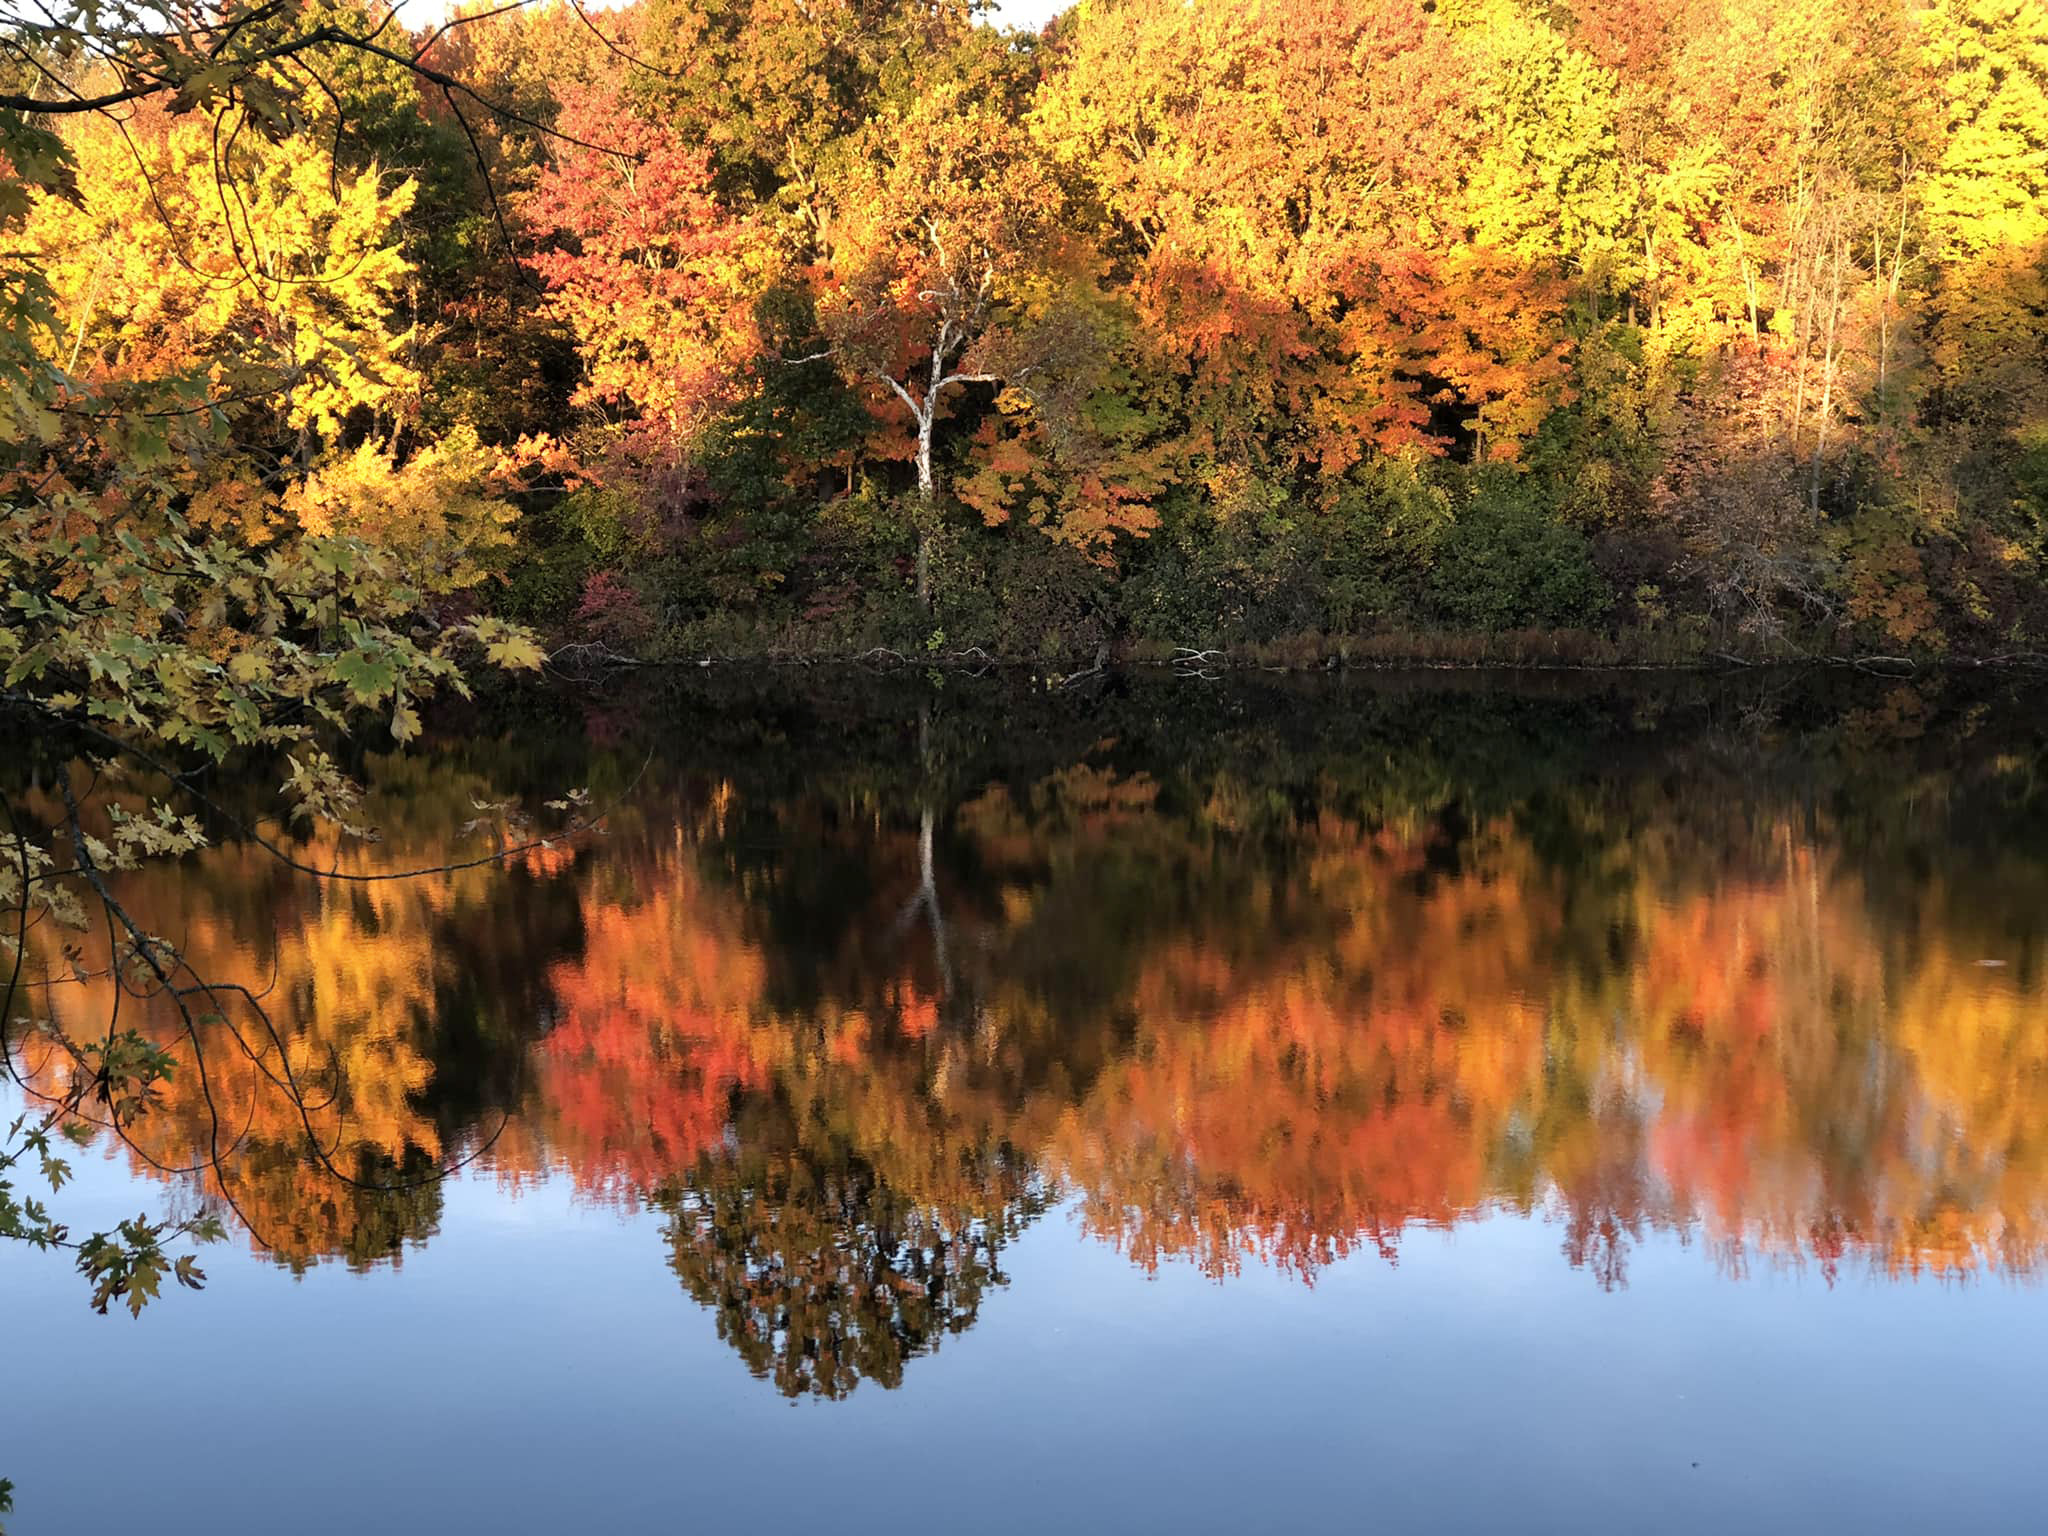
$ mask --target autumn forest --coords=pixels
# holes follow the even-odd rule
[[[0,1514],[22,1532],[102,1531],[112,1507],[206,1531],[749,1529],[762,1523],[898,1531],[910,1498],[996,1531],[1335,1529],[1370,1502],[1380,1530],[1582,1530],[1588,1508],[1657,1510],[1670,1531],[1992,1528],[2037,1504],[2048,1162],[2048,8],[2028,0],[1079,0],[1031,31],[983,0],[473,0],[20,0],[0,7],[0,1263],[10,1304]]]
[[[1271,0],[1087,0],[1030,35],[961,0],[645,0],[597,12],[554,1],[406,21],[357,0],[223,9],[219,31],[140,63],[133,35],[28,25],[5,46],[16,182],[8,192],[14,341],[39,381],[16,390],[17,478],[56,472],[69,497],[157,506],[197,532],[272,560],[335,535],[360,540],[429,607],[524,625],[554,647],[638,657],[982,652],[1024,661],[1216,647],[1292,661],[1449,653],[1661,660],[1795,654],[2011,655],[2040,650],[2048,605],[2048,24],[2038,0]]]

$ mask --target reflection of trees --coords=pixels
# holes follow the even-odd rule
[[[322,1259],[336,1258],[357,1269],[399,1260],[407,1244],[422,1244],[438,1230],[443,1198],[436,1159],[414,1145],[397,1158],[360,1151],[350,1160],[334,1163],[355,1183],[342,1183],[330,1170],[330,1160],[315,1159],[303,1147],[281,1140],[252,1141],[233,1157],[224,1189],[275,1260],[299,1271]]]
[[[1060,1164],[1084,1193],[1084,1219],[1147,1264],[1184,1256],[1221,1275],[1252,1254],[1310,1273],[1362,1240],[1389,1252],[1404,1224],[1451,1222],[1501,1191],[1496,1157],[1512,1116],[1531,1112],[1541,1091],[1543,949],[1557,922],[1555,901],[1518,841],[1495,831],[1471,839],[1455,873],[1431,874],[1429,837],[1376,836],[1331,820],[1309,829],[1300,903],[1324,913],[1310,940],[1253,945],[1242,932],[1222,945],[1203,933],[1159,947],[1133,992],[1138,1036],[1061,1130]]]
[[[2048,955],[2030,738],[1935,762],[1884,733],[1940,737],[1938,709],[1888,692],[1877,708],[1778,733],[1758,707],[1682,719],[1668,734],[1563,703],[1447,704],[1409,740],[1366,709],[1310,734],[1199,716],[1200,741],[1130,715],[1025,768],[934,715],[917,740],[779,725],[763,751],[711,751],[717,774],[676,767],[592,851],[429,881],[314,891],[222,847],[149,896],[189,914],[179,939],[213,972],[270,973],[282,1044],[268,1056],[219,1051],[223,1122],[241,1132],[228,1194],[285,1258],[370,1263],[433,1230],[435,1198],[408,1175],[483,1142],[507,1185],[562,1169],[588,1197],[663,1208],[679,1274],[753,1366],[795,1392],[843,1393],[856,1379],[895,1380],[908,1360],[972,1319],[1008,1238],[1052,1196],[1072,1195],[1081,1226],[1146,1266],[1185,1261],[1221,1278],[1261,1261],[1307,1276],[1359,1247],[1394,1254],[1408,1228],[1450,1225],[1502,1206],[1554,1219],[1563,1253],[1614,1286],[1645,1231],[1685,1231],[1731,1270],[1787,1258],[1901,1274],[2035,1267],[2048,1226]],[[367,874],[460,846],[490,789],[446,759],[380,769],[387,844],[313,845],[309,858]],[[204,1104],[189,1078],[140,1126],[164,1165],[203,1163]],[[321,1147],[371,1193],[331,1179],[271,1078],[285,1059],[310,1084]],[[277,915],[275,945],[233,949],[265,910]]]
[[[586,901],[582,952],[552,968],[553,1022],[534,1050],[536,1155],[561,1163],[581,1189],[628,1201],[723,1139],[733,1088],[766,1083],[785,1042],[776,1031],[758,1028],[767,967],[748,940],[733,902],[702,880],[690,841],[678,834],[665,846],[649,846],[633,868],[612,870]]]
[[[1006,1152],[993,1153],[957,1170],[971,1193],[931,1202],[895,1186],[859,1153],[841,1141],[772,1150],[748,1135],[736,1150],[708,1154],[659,1193],[674,1270],[693,1299],[714,1312],[719,1332],[758,1377],[770,1378],[785,1395],[844,1396],[863,1380],[899,1386],[905,1364],[973,1324],[987,1290],[1005,1283],[1001,1251],[1044,1206],[1043,1187],[1030,1169]]]
[[[434,1230],[440,1213],[439,1167],[474,1134],[489,1134],[483,1115],[450,1125],[435,1114],[436,1093],[475,1100],[451,1069],[445,1033],[477,1031],[518,1055],[521,1040],[481,1021],[478,1009],[503,1006],[519,994],[517,949],[495,956],[488,1002],[474,992],[479,944],[452,935],[489,929],[488,913],[557,871],[483,867],[409,880],[357,880],[488,850],[495,832],[476,807],[493,799],[485,781],[432,756],[373,761],[366,810],[385,837],[365,842],[324,827],[293,845],[294,857],[342,878],[310,881],[247,843],[208,848],[179,866],[149,865],[123,881],[123,898],[138,912],[178,915],[163,935],[201,976],[235,979],[248,989],[210,995],[189,1032],[163,1000],[118,995],[101,956],[47,993],[55,1023],[73,1034],[103,1029],[109,1016],[137,1024],[172,1050],[175,1071],[158,1090],[158,1105],[128,1129],[126,1151],[138,1172],[176,1175],[192,1199],[224,1208],[266,1253],[295,1269],[335,1256],[360,1267],[390,1259]],[[43,1090],[55,1089],[67,1058],[53,1051],[41,1061]]]
[[[690,1026],[696,1063],[663,1080],[717,1084],[710,1115],[770,1084],[888,1173],[891,1188],[927,1189],[955,1145],[1006,1144],[1078,1196],[1082,1223],[1147,1265],[1183,1258],[1224,1276],[1252,1257],[1309,1274],[1362,1243],[1392,1253],[1405,1226],[1449,1224],[1498,1204],[1555,1214],[1565,1254],[1611,1285],[1625,1279],[1628,1249],[1648,1228],[1698,1229],[1727,1264],[1782,1254],[1905,1268],[2013,1262],[2035,1187],[2003,1157],[1971,1186],[1927,1162],[1930,1074],[1900,1049],[1917,1036],[1894,1002],[1927,990],[1952,1003],[1982,992],[1990,972],[1889,953],[1862,884],[1814,825],[1759,816],[1753,785],[1704,797],[1693,783],[1536,799],[1484,817],[1454,777],[1401,813],[1382,795],[1366,816],[1340,814],[1328,786],[1283,798],[1239,773],[1134,773],[1093,753],[1030,784],[991,785],[936,820],[916,800],[777,798],[770,846],[843,871],[825,922],[816,889],[790,909],[769,898],[782,873],[757,867],[724,885],[670,872],[654,884],[682,890],[720,957],[642,987],[649,998],[685,1000],[744,954],[749,989],[708,1028]],[[949,959],[903,939],[900,915],[944,894]],[[2025,1122],[2018,1085],[1980,1065],[1981,1123]],[[664,916],[624,946],[642,957],[676,947],[682,926]],[[707,826],[697,867],[728,870],[729,840]],[[2020,998],[1999,1043],[2038,1011]]]
[[[1632,1244],[1648,1227],[1696,1229],[1731,1267],[1774,1256],[1864,1260],[1892,1270],[2032,1262],[2044,1177],[2034,1169],[2037,1075],[2026,1071],[2046,1020],[2035,966],[1998,971],[1947,961],[1923,939],[1902,950],[1862,871],[1823,819],[1784,809],[1746,767],[1728,783],[1680,758],[1665,778],[1618,772],[1566,798],[1552,787],[1487,817],[1467,808],[1495,798],[1450,776],[1402,812],[1383,794],[1366,816],[1340,814],[1328,779],[1283,797],[1240,773],[1130,773],[1096,755],[1026,785],[991,786],[940,822],[960,1004],[935,1027],[876,1008],[855,1060],[784,1067],[891,1127],[891,1147],[972,1111],[1079,1193],[1083,1221],[1148,1265],[1181,1256],[1224,1275],[1252,1254],[1308,1272],[1363,1241],[1390,1250],[1405,1224],[1453,1222],[1497,1203],[1556,1213],[1566,1254],[1618,1285]],[[817,949],[793,933],[758,930],[772,977],[784,954],[797,955],[820,1013],[920,991],[902,955],[852,940]],[[837,821],[835,859],[879,872],[864,918],[840,918],[835,934],[887,932],[890,891],[911,885],[908,817]],[[1952,903],[1932,919],[1951,951],[1975,921]],[[1854,804],[1883,804],[1865,782]]]

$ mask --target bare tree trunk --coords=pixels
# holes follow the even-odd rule
[[[1654,232],[1644,235],[1645,270],[1648,289],[1648,310],[1649,328],[1654,332],[1661,329],[1662,315],[1662,288],[1658,261],[1654,245]]]
[[[931,610],[929,565],[930,527],[932,512],[932,502],[928,496],[921,504],[916,540],[915,565],[915,597],[920,613],[929,617]]]
[[[921,794],[919,825],[919,886],[900,913],[896,926],[898,936],[907,933],[921,913],[929,924],[942,1001],[950,999],[955,988],[945,924],[936,880],[935,841],[935,815],[931,795],[932,754],[930,736],[930,705],[928,700],[920,704],[918,726],[920,771],[927,783]]]
[[[1816,271],[1805,271],[1806,289],[1803,303],[1799,306],[1796,336],[1797,360],[1790,438],[1791,449],[1796,454],[1803,422],[1807,391],[1807,378],[1818,300],[1818,276]],[[1810,264],[1800,259],[1801,270],[1812,264],[1817,269],[1817,263]]]
[[[1740,273],[1743,286],[1752,347],[1759,345],[1760,333],[1757,276],[1748,258],[1741,223],[1731,210],[1726,213],[1726,223],[1734,234]]]
[[[1882,224],[1875,224],[1873,232],[1874,274],[1880,285],[1879,321],[1880,335],[1878,378],[1880,409],[1889,414],[1885,394],[1889,377],[1889,361],[1892,342],[1892,317],[1897,304],[1903,268],[1903,252],[1907,229],[1910,180],[1903,167],[1899,198],[1899,221],[1891,253],[1890,269],[1887,273],[1882,242]]]
[[[920,611],[930,613],[930,546],[939,511],[936,473],[933,462],[933,442],[939,406],[948,388],[969,384],[1000,384],[1001,376],[987,371],[947,373],[947,362],[964,342],[964,334],[949,318],[940,324],[931,352],[929,381],[920,397],[887,370],[872,370],[871,376],[891,390],[905,406],[917,428],[916,464],[918,481],[917,538],[915,591]]]
[[[1838,333],[1842,307],[1842,285],[1847,256],[1847,235],[1838,233],[1835,238],[1832,262],[1831,287],[1825,319],[1822,380],[1819,413],[1810,484],[1810,505],[1813,513],[1818,516],[1823,458],[1830,420],[1833,386],[1839,360]]]
[[[95,266],[83,307],[78,317],[72,346],[66,366],[66,373],[75,373],[82,348],[84,338],[94,311],[102,277],[108,260],[108,249],[103,247]]]
[[[920,887],[917,900],[926,912],[930,926],[935,960],[939,973],[942,999],[950,999],[953,989],[953,976],[949,958],[946,929],[936,884],[934,849],[935,814],[928,802],[921,808],[919,842],[920,868]]]
[[[917,460],[919,502],[916,517],[915,595],[920,613],[928,616],[931,610],[929,561],[931,533],[936,511],[936,494],[932,464],[932,445],[935,398],[928,396],[920,419]]]
[[[1794,387],[1788,392],[1791,408],[1788,426],[1789,449],[1796,456],[1804,409],[1806,357],[1810,303],[1801,303],[1800,281],[1804,271],[1804,249],[1807,197],[1806,180],[1802,169],[1796,182],[1793,202],[1788,216],[1785,248],[1787,253],[1780,281],[1779,312],[1791,312],[1794,319],[1793,339],[1799,353]]]

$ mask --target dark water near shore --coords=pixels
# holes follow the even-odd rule
[[[130,1319],[95,1317],[60,1259],[0,1252],[9,1311],[0,1470],[20,1484],[14,1533],[96,1531],[147,1499],[180,1531],[902,1530],[2038,1530],[2048,1368],[2048,697],[1969,674],[1902,682],[1846,672],[1629,681],[1566,676],[1219,681],[1116,677],[1063,693],[1011,679],[713,676],[446,717],[433,747],[358,764],[378,842],[287,833],[299,861],[355,877],[516,854],[418,880],[313,880],[231,836],[180,868],[135,877],[126,898],[204,974],[257,988],[265,1007],[202,1026],[207,1095],[183,1072],[129,1149],[80,1156],[72,1225],[213,1205],[232,1234],[203,1258],[213,1282]],[[67,1028],[103,1028],[112,993],[91,979],[46,989]],[[606,812],[598,832],[563,832],[570,789]],[[202,1160],[216,1137],[230,1150],[204,1177],[156,1173]]]

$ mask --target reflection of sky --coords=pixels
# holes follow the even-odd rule
[[[17,1536],[104,1531],[110,1510],[144,1508],[164,1533],[640,1532],[909,1529],[946,1510],[976,1531],[1746,1531],[2038,1530],[2038,1431],[2048,1419],[2048,1295],[1997,1281],[1955,1287],[1760,1271],[1737,1283],[1668,1236],[1648,1236],[1631,1252],[1629,1289],[1608,1294],[1558,1258],[1558,1228],[1510,1216],[1405,1237],[1397,1267],[1366,1254],[1332,1266],[1313,1287],[1256,1265],[1221,1285],[1171,1265],[1154,1281],[1055,1213],[1025,1232],[973,1327],[907,1367],[900,1391],[864,1384],[847,1401],[790,1403],[752,1378],[666,1268],[657,1219],[577,1206],[558,1182],[511,1201],[483,1174],[450,1184],[440,1233],[396,1269],[361,1276],[330,1265],[297,1282],[230,1243],[207,1252],[208,1291],[169,1295],[140,1319],[95,1317],[62,1257],[0,1248],[0,1288],[10,1312],[0,1471],[20,1484]],[[89,1151],[61,1208],[81,1231],[159,1202]]]

